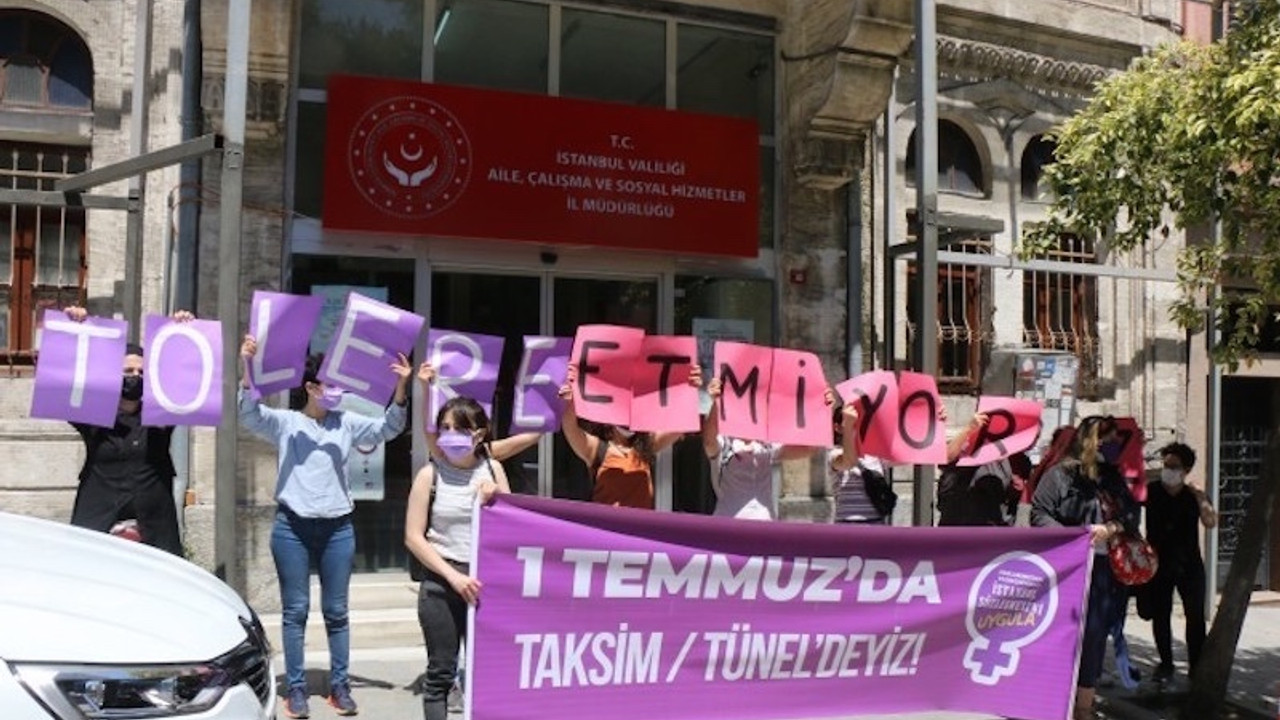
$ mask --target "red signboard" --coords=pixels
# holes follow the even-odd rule
[[[502,239],[754,257],[758,249],[760,180],[758,130],[752,121],[607,103],[363,77],[333,76],[329,81],[323,226],[339,230]]]

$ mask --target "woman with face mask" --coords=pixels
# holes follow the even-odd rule
[[[142,542],[167,551],[180,557],[184,556],[173,489],[175,471],[169,450],[173,427],[146,427],[141,424],[144,358],[141,346],[129,343],[124,360],[121,393],[114,425],[109,428],[71,422],[85,443],[86,453],[80,476],[71,522],[75,526],[107,532],[121,520],[136,520]],[[83,307],[73,306],[64,310],[69,320],[82,323],[89,315]],[[195,318],[190,312],[179,311],[172,316],[176,322],[187,322]]]
[[[562,413],[561,430],[567,443],[580,460],[587,465],[592,482],[591,501],[614,506],[644,509],[655,509],[653,466],[658,453],[669,448],[684,435],[678,432],[634,432],[628,427],[593,423],[594,432],[587,432],[580,423],[574,405],[572,387],[578,377],[576,365],[569,365],[566,380],[559,393],[564,405]],[[701,384],[701,370],[694,364],[688,380],[689,384],[698,388]]]
[[[340,716],[356,715],[357,706],[351,695],[348,670],[350,644],[347,600],[355,550],[355,538],[351,515],[354,508],[345,468],[353,446],[388,442],[406,428],[406,388],[413,369],[403,354],[389,367],[397,377],[393,400],[380,419],[339,410],[343,392],[318,380],[322,355],[307,358],[302,385],[294,391],[291,411],[262,406],[251,388],[247,372],[243,372],[239,397],[239,422],[247,431],[277,446],[279,472],[275,492],[278,507],[272,531],[271,548],[280,586],[287,689],[282,712],[288,718],[305,718],[310,715],[304,665],[304,634],[309,612],[310,568],[318,567],[321,589],[321,609],[324,616],[330,655],[330,691],[328,702]],[[255,337],[246,334],[240,351],[246,367],[257,352]]]
[[[1154,638],[1161,661],[1154,674],[1158,682],[1168,681],[1174,674],[1171,631],[1173,596],[1175,589],[1182,602],[1186,623],[1185,637],[1188,656],[1188,676],[1197,664],[1205,636],[1205,570],[1200,550],[1198,523],[1210,529],[1216,525],[1216,513],[1202,490],[1186,483],[1186,475],[1195,466],[1196,454],[1188,445],[1174,442],[1159,450],[1162,461],[1160,482],[1151,484],[1148,489],[1146,522],[1149,541],[1157,552],[1159,563],[1155,576],[1143,590],[1150,609]]]
[[[1137,533],[1139,509],[1116,469],[1105,461],[1102,449],[1116,440],[1116,423],[1111,417],[1091,416],[1081,421],[1063,458],[1043,475],[1032,497],[1031,522],[1034,527],[1083,527],[1089,530],[1095,555],[1086,607],[1086,616],[1077,681],[1075,720],[1092,720],[1096,685],[1102,671],[1107,638],[1118,610],[1128,599],[1128,589],[1116,580],[1106,553],[1109,539],[1124,532]]]
[[[427,570],[419,589],[418,612],[428,658],[427,667],[422,686],[425,720],[445,720],[448,714],[447,699],[457,675],[458,652],[466,634],[468,605],[478,605],[481,583],[469,572],[472,559],[472,511],[476,503],[488,502],[495,494],[511,492],[502,465],[486,456],[490,424],[482,407],[472,398],[456,397],[446,402],[438,413],[436,445],[440,454],[419,471],[410,490],[405,520],[405,546]]]

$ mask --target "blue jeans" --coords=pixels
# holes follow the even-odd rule
[[[355,547],[354,531],[350,515],[339,518],[303,518],[282,507],[277,512],[271,535],[271,551],[276,566],[282,601],[282,627],[287,683],[289,687],[305,687],[304,638],[309,609],[311,567],[318,568],[321,588],[321,602],[329,646],[331,685],[349,684],[348,670],[350,646],[348,608],[348,599]]]

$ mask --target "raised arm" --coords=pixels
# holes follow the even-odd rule
[[[717,456],[719,452],[719,417],[722,386],[720,378],[716,377],[710,380],[707,387],[707,391],[710,398],[710,408],[708,413],[701,421],[701,434],[704,452],[709,459]]]
[[[389,441],[400,435],[405,429],[407,422],[407,386],[413,370],[406,357],[402,352],[390,366],[398,378],[392,401],[385,410],[383,418],[373,418],[350,413],[343,413],[343,423],[351,430],[354,441],[359,444],[369,444]]]
[[[256,340],[252,335],[246,334],[242,342],[241,351],[242,362],[240,387],[238,393],[238,418],[241,425],[249,432],[263,439],[276,443],[283,433],[285,412],[277,409],[262,406],[252,389],[248,374],[248,367],[257,351]]]
[[[488,448],[490,457],[497,461],[501,461],[511,458],[536,445],[542,433],[532,432],[526,432],[491,441]]]
[[[947,443],[947,465],[952,464],[956,462],[968,447],[971,441],[987,423],[990,417],[985,413],[976,413],[971,419],[963,432],[959,433]]]
[[[560,388],[560,396],[564,402],[561,423],[561,431],[566,441],[577,456],[590,468],[599,449],[600,439],[587,433],[580,427],[574,406],[572,390],[572,385],[576,378],[576,368],[570,364],[566,383]]]

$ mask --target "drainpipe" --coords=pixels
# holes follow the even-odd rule
[[[169,277],[171,305],[170,311],[181,309],[196,311],[198,229],[200,214],[198,185],[200,181],[200,159],[192,159],[181,164],[179,177],[177,237],[173,254],[172,273]],[[202,72],[202,50],[200,0],[184,0],[183,19],[181,124],[181,141],[192,140],[201,134],[203,115],[201,104]],[[189,426],[175,427],[171,447],[176,475],[174,480],[173,493],[181,532],[185,538],[185,508],[190,479],[191,436]],[[166,221],[166,233],[172,220],[172,209]]]

